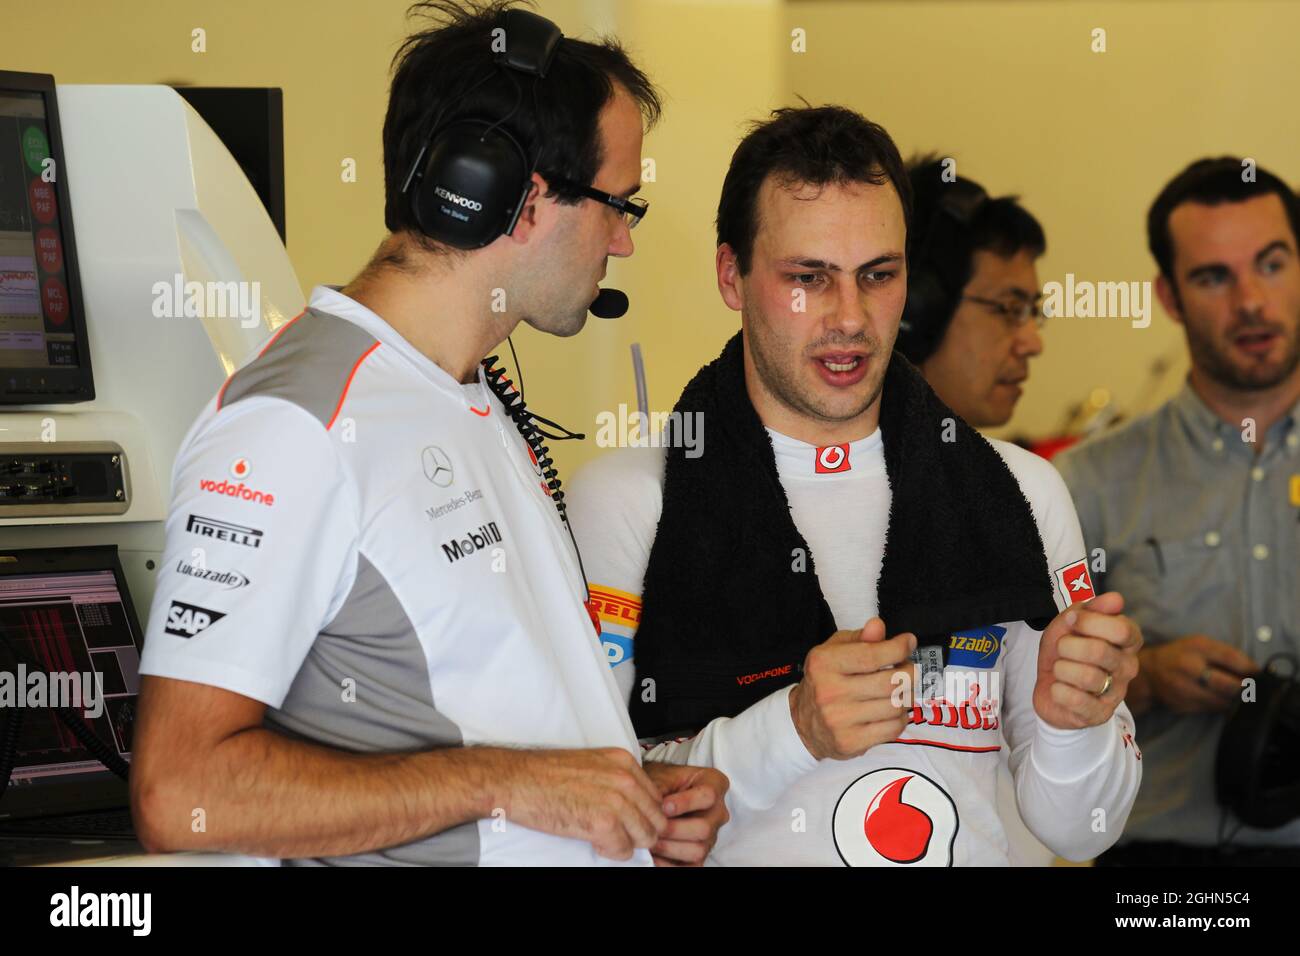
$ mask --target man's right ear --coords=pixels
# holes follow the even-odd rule
[[[1156,292],[1162,306],[1171,319],[1179,324],[1183,324],[1182,310],[1174,286],[1162,272],[1156,276]]]
[[[543,215],[542,202],[545,193],[549,187],[540,174],[533,172],[529,190],[522,203],[522,207],[509,238],[518,243],[525,243],[537,227]]]
[[[723,243],[718,246],[715,257],[715,264],[718,288],[725,304],[734,311],[741,311],[743,304],[743,291],[740,284],[740,271],[738,261],[734,251],[729,244]]]

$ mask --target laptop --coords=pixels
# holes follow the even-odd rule
[[[108,546],[0,551],[0,777],[3,781],[5,741],[16,715],[19,719],[11,777],[0,795],[0,839],[133,841],[127,782],[103,761],[123,772],[129,768],[132,733],[138,697],[142,633],[129,594],[115,545]],[[99,757],[85,741],[87,732],[100,744]],[[50,704],[60,705],[63,717]]]

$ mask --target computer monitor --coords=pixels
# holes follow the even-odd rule
[[[62,695],[54,703],[77,702],[72,710],[109,749],[129,761],[140,675],[141,632],[114,546],[6,551],[0,550],[0,705],[0,718],[12,718],[13,711],[21,711],[22,720],[10,784],[0,799],[0,819],[125,807],[128,802],[127,784],[93,756],[47,705],[58,687]],[[81,692],[74,691],[65,674],[71,674]]]
[[[0,406],[0,548],[42,548],[116,543],[137,608],[147,615],[162,548],[173,461],[186,433],[227,376],[256,354],[269,336],[302,311],[305,299],[286,250],[264,206],[227,147],[179,94],[165,86],[56,84],[58,128],[63,159],[56,182],[67,188],[76,222],[76,267],[67,263],[84,297],[84,353],[94,358],[93,399],[75,404],[51,405],[46,395]],[[69,472],[74,456],[92,456],[99,475],[110,478],[91,489]],[[65,471],[77,494],[66,494]]]
[[[0,404],[46,404],[88,401],[95,397],[82,300],[62,140],[53,76],[0,71]]]

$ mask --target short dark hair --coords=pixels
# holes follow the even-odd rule
[[[716,222],[718,246],[727,243],[735,252],[741,275],[747,274],[751,266],[753,247],[758,228],[758,195],[761,186],[770,174],[782,185],[806,184],[816,186],[847,183],[892,184],[902,204],[905,221],[911,220],[911,192],[898,149],[886,130],[855,112],[840,106],[808,107],[775,109],[768,120],[755,122],[734,152],[722,188]]]
[[[953,175],[954,160],[934,153],[911,158],[907,166],[914,199],[914,229],[909,233],[908,266],[908,297],[896,348],[915,364],[921,364],[938,349],[961,300],[962,292],[973,276],[976,251],[986,251],[1008,259],[1025,250],[1035,259],[1046,253],[1046,238],[1040,222],[1020,204],[1018,196],[989,197],[983,187],[969,178]]]
[[[546,77],[536,83],[536,101],[528,87],[531,81],[516,77],[518,86],[502,75],[475,86],[495,69],[492,30],[503,25],[505,13],[517,4],[509,0],[425,0],[408,9],[408,16],[423,15],[436,21],[434,26],[405,38],[393,58],[393,76],[383,131],[385,187],[385,225],[391,232],[410,230],[431,250],[438,246],[420,234],[402,185],[435,122],[477,116],[509,119],[501,124],[531,156],[537,154],[537,171],[548,181],[547,197],[557,196],[561,202],[575,203],[582,197],[569,186],[555,185],[557,177],[579,185],[590,185],[603,159],[599,133],[599,114],[620,83],[636,101],[648,128],[658,120],[661,110],[660,96],[646,75],[636,67],[618,42],[608,37],[593,43],[568,37],[561,41]]]
[[[972,277],[975,251],[987,251],[1009,259],[1023,250],[1036,259],[1046,252],[1045,233],[1039,221],[1021,205],[1018,196],[988,197],[982,186],[967,177],[953,176],[950,171],[954,166],[949,158],[929,153],[909,160],[907,167],[913,193],[914,227],[909,236],[909,272],[925,270],[934,274],[955,302]],[[941,214],[944,195],[955,190],[984,197],[973,209],[968,222],[958,222]]]
[[[1178,293],[1173,271],[1174,249],[1168,222],[1174,209],[1187,202],[1216,205],[1227,202],[1240,202],[1263,195],[1276,194],[1282,203],[1292,231],[1293,240],[1300,246],[1300,202],[1292,191],[1280,178],[1261,167],[1253,164],[1253,181],[1247,182],[1243,174],[1248,167],[1248,161],[1240,157],[1223,156],[1215,158],[1203,158],[1193,162],[1165,185],[1149,209],[1147,219],[1148,246],[1162,273]]]

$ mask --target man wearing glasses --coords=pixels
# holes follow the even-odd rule
[[[648,201],[642,198],[633,196],[631,192],[639,191],[639,184],[633,187],[627,198],[617,196],[601,190],[575,183],[556,176],[555,185],[577,195],[609,206],[617,211],[629,230],[635,229],[648,210]]]
[[[1010,418],[1028,375],[1028,360],[1043,351],[1039,332],[1044,321],[1035,262],[1046,251],[1042,226],[1012,197],[991,198],[980,184],[954,174],[950,162],[931,156],[914,159],[907,167],[914,203],[908,282],[908,297],[895,347],[919,368],[929,384],[943,401],[974,428],[1003,426]],[[1012,865],[1047,865],[1053,854],[1024,826],[1012,794],[1008,762],[1004,753],[998,768],[998,809],[1007,831]]]
[[[659,99],[649,80],[614,43],[564,39],[549,21],[503,4],[435,5],[441,26],[411,36],[399,50],[384,129],[387,239],[347,287],[317,286],[307,307],[229,380],[195,423],[177,456],[166,542],[142,665],[143,685],[131,782],[136,830],[148,850],[228,850],[313,865],[575,865],[701,861],[724,820],[725,778],[715,770],[640,763],[637,742],[600,648],[556,484],[526,415],[482,361],[520,323],[564,337],[582,329],[609,256],[632,255],[643,131],[659,116]],[[239,571],[245,585],[223,590],[192,567]],[[448,172],[465,168],[493,171],[463,185]]]
[[[1043,351],[1039,332],[1044,321],[1035,262],[1045,251],[1045,236],[1037,220],[1012,197],[991,198],[976,182],[951,174],[950,162],[927,158],[910,164],[909,176],[915,198],[914,233],[910,240],[908,298],[896,348],[918,367],[942,401],[975,428],[1001,427],[1010,419],[1029,373],[1029,360]]]

